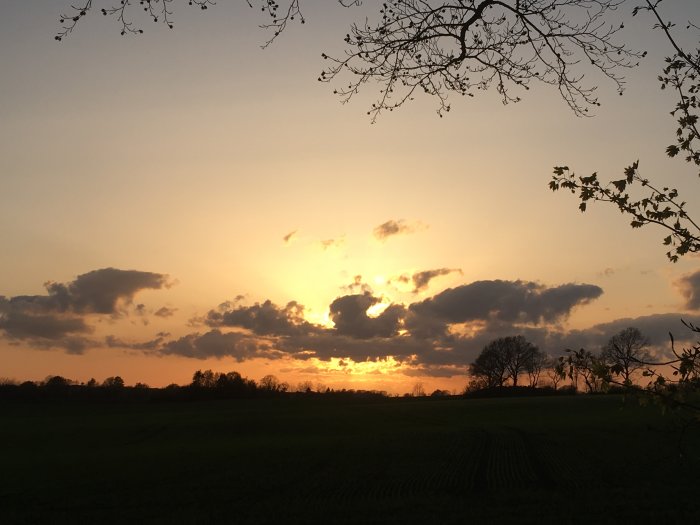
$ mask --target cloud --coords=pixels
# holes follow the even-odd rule
[[[314,326],[306,321],[303,316],[304,306],[294,301],[288,303],[283,309],[268,300],[263,303],[250,306],[241,306],[231,309],[231,303],[223,303],[218,310],[210,310],[204,322],[211,327],[235,327],[247,329],[258,335],[296,335],[302,333],[307,333],[314,330]]]
[[[462,273],[461,269],[439,268],[441,269],[428,270],[415,273],[410,278],[414,287],[413,293],[417,293],[426,289],[429,285],[430,281],[437,277],[446,275],[457,272],[461,274]]]
[[[670,341],[669,332],[673,334],[675,341],[681,345],[694,342],[697,338],[697,334],[691,331],[683,324],[682,320],[700,326],[700,316],[692,316],[675,313],[664,313],[632,318],[621,318],[605,323],[600,323],[584,330],[572,330],[562,335],[560,345],[569,348],[586,348],[592,350],[596,350],[603,346],[613,335],[628,327],[636,327],[647,337],[651,346],[668,348]]]
[[[203,320],[210,329],[204,333],[196,332],[169,341],[164,333],[149,341],[133,343],[109,337],[106,344],[162,355],[177,355],[199,359],[231,357],[239,361],[254,359],[287,360],[291,363],[336,362],[393,362],[397,371],[406,375],[444,377],[463,375],[486,344],[501,336],[522,335],[551,355],[563,355],[567,348],[586,348],[597,352],[612,335],[629,326],[638,327],[649,339],[660,355],[668,348],[668,330],[673,331],[679,344],[693,340],[693,333],[681,325],[678,314],[661,314],[601,323],[586,329],[566,330],[558,323],[576,307],[594,300],[603,293],[599,287],[589,284],[567,284],[551,286],[531,282],[494,280],[475,282],[446,290],[428,299],[408,305],[390,303],[382,310],[377,307],[385,300],[369,292],[341,295],[331,302],[328,312],[334,327],[311,324],[304,319],[304,306],[294,301],[279,307],[269,300],[249,306],[228,302],[210,311]],[[700,317],[689,317],[687,321],[700,324]]]
[[[274,348],[281,351],[289,357],[300,360],[318,359],[324,361],[328,361],[332,359],[351,359],[356,362],[379,361],[392,357],[399,362],[412,362],[415,355],[422,355],[430,351],[432,342],[413,338],[407,335],[386,337],[359,338],[346,335],[341,335],[331,329],[326,331],[312,334],[282,338],[274,342]]]
[[[11,339],[24,339],[39,338],[49,340],[59,340],[69,334],[88,333],[92,331],[83,318],[77,317],[68,317],[49,314],[30,315],[18,310],[11,310],[0,314],[0,329],[4,330],[7,337]]]
[[[370,317],[367,310],[372,306],[379,303],[380,299],[367,292],[362,294],[348,295],[336,298],[330,305],[330,316],[335,326],[335,331],[340,335],[345,335],[355,338],[365,339],[375,337],[392,337],[397,335],[405,315],[405,306],[396,304],[391,304],[376,317]]]
[[[239,362],[249,359],[265,357],[272,358],[280,358],[280,353],[270,348],[269,344],[241,333],[235,332],[224,333],[217,329],[215,329],[203,334],[190,334],[162,345],[159,352],[164,355],[177,355],[199,359],[233,357]]]
[[[326,250],[331,248],[335,248],[339,247],[343,245],[345,241],[343,237],[341,237],[336,239],[332,238],[319,241],[320,244],[323,250]]]
[[[295,230],[290,232],[283,236],[283,242],[288,245],[289,243],[290,245],[292,241],[296,236],[298,230]]]
[[[372,293],[372,289],[370,285],[364,282],[361,275],[355,275],[353,278],[353,282],[348,285],[340,287],[341,289],[346,290],[352,293],[358,291]]]
[[[154,312],[154,315],[159,317],[166,318],[173,316],[177,310],[176,308],[172,308],[166,307],[164,306]]]
[[[117,314],[119,304],[131,304],[136,293],[145,289],[159,289],[170,286],[167,275],[131,270],[120,270],[112,268],[105,268],[80,275],[73,281],[67,284],[48,281],[45,285],[48,295],[18,296],[9,299],[11,306],[27,312],[40,313],[55,312],[59,313],[70,312],[81,314],[91,313],[104,314]]]
[[[376,238],[383,241],[392,236],[412,233],[416,231],[421,227],[417,224],[410,224],[401,218],[400,220],[390,220],[374,228],[373,233]]]
[[[145,289],[157,289],[169,286],[168,276],[162,274],[106,268],[80,275],[73,281],[68,283],[46,282],[46,295],[26,295],[7,298],[0,296],[0,328],[5,338],[15,341],[19,341],[36,348],[63,348],[72,353],[80,353],[96,343],[83,336],[93,331],[88,321],[90,315],[103,315],[118,316],[131,304],[136,293]],[[145,305],[137,304],[134,309],[137,315],[145,313]]]
[[[676,283],[686,300],[685,307],[690,310],[700,310],[700,271],[681,277]]]
[[[148,341],[140,342],[129,342],[112,335],[105,336],[105,345],[109,348],[119,348],[146,351],[159,350],[168,335],[170,334],[161,332],[157,334],[156,338]]]
[[[391,358],[406,366],[439,376],[462,373],[486,343],[498,337],[521,333],[538,344],[546,344],[551,333],[559,333],[550,324],[569,314],[572,308],[598,297],[603,291],[594,285],[567,284],[554,287],[520,281],[480,281],[448,290],[429,299],[409,305],[390,303],[382,310],[377,308],[383,300],[369,292],[344,295],[336,298],[329,306],[329,315],[334,324],[332,328],[312,324],[304,319],[304,306],[293,301],[281,308],[269,300],[249,306],[224,303],[207,314],[204,322],[213,330],[203,335],[197,333],[163,344],[158,352],[195,357],[229,356],[240,360],[264,356],[270,359],[288,358],[303,361],[310,360],[351,359],[356,362],[385,360]],[[471,331],[462,331],[452,328],[470,322],[474,324]],[[362,280],[358,276],[353,285],[359,286]],[[557,334],[556,342],[561,344],[562,336]],[[439,269],[433,274],[443,274]]]
[[[486,280],[448,289],[424,301],[410,305],[411,311],[417,315],[437,319],[449,323],[462,323],[478,320],[494,320],[536,324],[544,322],[556,322],[569,315],[572,309],[578,305],[586,304],[602,295],[603,291],[600,287],[588,284],[566,284],[554,287],[548,287],[539,283],[520,281]]]
[[[386,299],[373,294],[357,275],[347,289],[353,292],[336,297],[328,306],[332,327],[313,324],[306,320],[304,306],[294,300],[281,307],[269,300],[251,305],[241,304],[243,297],[221,304],[201,318],[199,331],[174,338],[166,333],[160,333],[150,340],[134,341],[111,335],[100,340],[92,339],[93,327],[90,321],[100,316],[113,317],[132,304],[137,312],[145,310],[132,300],[141,289],[167,287],[167,275],[105,269],[85,274],[66,284],[48,283],[46,295],[0,298],[0,330],[9,343],[42,349],[59,348],[76,354],[96,346],[128,349],[156,355],[177,355],[198,359],[231,357],[239,361],[259,358],[297,362],[343,360],[380,362],[391,361],[405,374],[444,377],[463,374],[485,345],[498,337],[521,334],[550,354],[560,355],[568,348],[585,348],[596,351],[614,334],[629,326],[636,326],[660,352],[668,350],[668,331],[672,331],[679,345],[694,341],[694,334],[682,325],[678,313],[658,314],[597,324],[587,329],[566,330],[560,324],[575,308],[599,298],[604,291],[596,285],[571,283],[554,286],[519,280],[478,281],[447,289],[426,299],[409,304],[386,303]],[[409,281],[417,288],[428,286],[432,279],[456,271],[447,267],[412,274]],[[679,282],[690,305],[697,299],[699,272],[685,277]],[[162,307],[153,314],[164,318],[173,315],[175,308]],[[700,316],[687,316],[686,321],[700,324]]]

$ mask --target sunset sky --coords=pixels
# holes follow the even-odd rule
[[[267,19],[243,2],[222,2],[203,13],[176,2],[174,30],[141,18],[144,35],[121,37],[117,21],[92,12],[62,43],[53,40],[69,2],[40,0],[2,5],[0,35],[0,377],[36,381],[54,373],[82,381],[116,375],[157,386],[188,383],[195,369],[236,370],[254,380],[271,373],[293,385],[305,380],[330,386],[405,392],[418,380],[429,389],[463,389],[467,366],[489,340],[521,333],[554,356],[570,346],[597,350],[616,330],[635,325],[657,345],[666,345],[670,329],[679,340],[686,336],[680,318],[700,323],[700,258],[690,255],[674,265],[667,260],[659,229],[630,230],[627,218],[600,203],[580,214],[575,197],[546,188],[554,165],[567,165],[582,175],[597,171],[603,180],[619,178],[624,168],[639,158],[641,174],[680,191],[692,216],[700,216],[697,174],[680,159],[668,159],[663,152],[675,134],[672,94],[661,91],[656,78],[670,50],[648,15],[628,16],[635,2],[623,7],[626,42],[649,53],[638,69],[627,72],[627,91],[620,97],[612,84],[588,71],[602,103],[594,118],[577,118],[551,87],[533,85],[520,103],[503,106],[494,90],[469,98],[452,97],[452,111],[439,119],[436,101],[423,96],[371,124],[366,111],[379,92],[370,84],[349,104],[341,104],[330,85],[316,81],[323,67],[322,52],[341,54],[350,22],[378,16],[374,1],[350,10],[329,1],[304,0],[305,25],[292,24],[271,47],[260,49],[270,34],[257,27]],[[700,21],[700,2],[675,0],[662,7],[667,18],[677,21],[682,44],[697,45],[684,29],[687,20]]]

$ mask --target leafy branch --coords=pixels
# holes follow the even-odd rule
[[[549,186],[552,191],[565,189],[578,196],[580,201],[579,208],[582,212],[586,212],[588,201],[608,202],[617,206],[621,213],[632,216],[630,224],[633,228],[639,228],[649,224],[654,224],[665,229],[668,234],[663,240],[663,244],[671,247],[667,253],[668,258],[674,262],[687,253],[700,253],[700,228],[685,210],[686,202],[678,200],[678,190],[665,187],[659,189],[647,179],[639,176],[638,161],[625,169],[625,177],[619,180],[612,181],[605,185],[601,185],[596,172],[589,176],[577,176],[565,166],[555,167],[553,176]],[[628,192],[628,188],[636,184],[649,191],[644,198],[633,200]]]
[[[586,211],[588,201],[608,202],[618,207],[621,213],[631,216],[630,225],[635,229],[651,223],[661,227],[669,234],[663,238],[663,244],[671,247],[666,256],[673,262],[677,262],[680,257],[688,253],[700,252],[700,227],[686,212],[686,202],[679,199],[678,191],[667,187],[659,188],[638,174],[638,160],[625,170],[625,178],[602,185],[595,173],[588,177],[578,177],[565,166],[555,167],[553,176],[549,184],[551,190],[567,189],[578,194],[580,211]],[[671,57],[666,58],[666,65],[658,79],[663,90],[669,88],[676,91],[678,100],[671,114],[677,119],[676,142],[665,149],[670,158],[683,153],[687,162],[700,166],[700,154],[698,122],[700,83],[700,48],[694,52],[685,51],[678,43],[671,30],[675,25],[671,22],[664,22],[658,8],[662,0],[645,0],[645,5],[633,9],[633,16],[642,11],[650,12],[655,21],[653,28],[663,32],[675,52]],[[633,201],[626,189],[636,184],[645,189],[646,197]],[[685,30],[699,30],[695,24],[688,22]]]

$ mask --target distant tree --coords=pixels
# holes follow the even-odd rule
[[[277,377],[271,374],[269,374],[260,379],[259,383],[260,389],[265,391],[272,392],[277,392],[281,391],[282,384]]]
[[[430,395],[430,397],[446,397],[451,395],[450,391],[446,390],[436,389]]]
[[[543,352],[537,348],[533,346],[531,357],[526,361],[525,370],[528,374],[529,386],[533,388],[537,387],[542,373],[546,368],[550,358]]]
[[[412,389],[411,394],[414,397],[422,397],[426,396],[426,394],[423,383],[421,382],[417,382],[413,385]]]
[[[64,388],[69,386],[73,384],[73,381],[62,376],[57,375],[55,376],[48,376],[43,383],[45,387],[50,388]]]
[[[302,393],[311,393],[313,390],[313,383],[310,381],[301,381],[297,386],[296,391]]]
[[[518,376],[530,370],[539,377],[541,369],[541,364],[534,365],[541,359],[542,354],[538,348],[521,336],[512,336],[497,339],[491,342],[485,347],[477,358],[470,366],[469,372],[472,377],[482,382],[486,388],[503,386],[509,378],[514,386],[518,386]]]
[[[148,389],[150,388],[148,384],[141,382],[137,382],[134,386],[135,389],[139,389],[143,390]]]
[[[95,378],[91,378],[86,384],[87,387],[92,388],[97,387],[98,385],[98,383],[96,379]]]
[[[228,396],[237,397],[246,397],[254,394],[257,388],[255,381],[244,377],[239,373],[234,371],[232,372],[224,373],[220,374],[217,380],[216,388]]]
[[[502,347],[503,341],[499,339],[491,342],[483,349],[475,361],[469,366],[469,374],[472,378],[471,389],[502,387],[506,380],[507,376],[507,371],[505,359],[505,352]]]
[[[191,381],[190,386],[194,388],[209,389],[213,389],[216,385],[217,378],[215,374],[209,369],[204,371],[198,370],[193,374],[192,383]]]
[[[125,384],[123,379],[119,376],[113,376],[105,379],[102,384],[103,387],[111,389],[120,389],[124,388]]]
[[[622,377],[624,385],[628,386],[632,384],[631,376],[635,371],[640,369],[650,362],[651,356],[647,349],[649,342],[637,328],[629,327],[612,336],[602,350],[601,357],[605,363],[609,366],[611,373]]]

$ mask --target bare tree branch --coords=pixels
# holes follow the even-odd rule
[[[437,98],[439,115],[451,109],[447,99],[451,93],[474,97],[475,92],[495,86],[504,104],[520,101],[520,95],[512,92],[518,88],[527,90],[533,81],[555,86],[571,109],[579,116],[588,115],[590,107],[598,105],[595,86],[584,83],[584,68],[591,67],[608,77],[621,92],[625,84],[619,70],[636,66],[645,53],[634,51],[615,40],[623,25],[613,26],[607,19],[625,0],[463,0],[439,3],[425,0],[395,0],[383,4],[380,11],[381,19],[377,24],[368,20],[362,25],[354,24],[344,40],[349,47],[344,57],[322,56],[332,64],[322,72],[319,81],[330,82],[348,72],[351,81],[335,91],[345,103],[356,95],[364,84],[375,82],[380,85],[380,96],[368,112],[373,121],[385,110],[393,111],[422,92]]]

